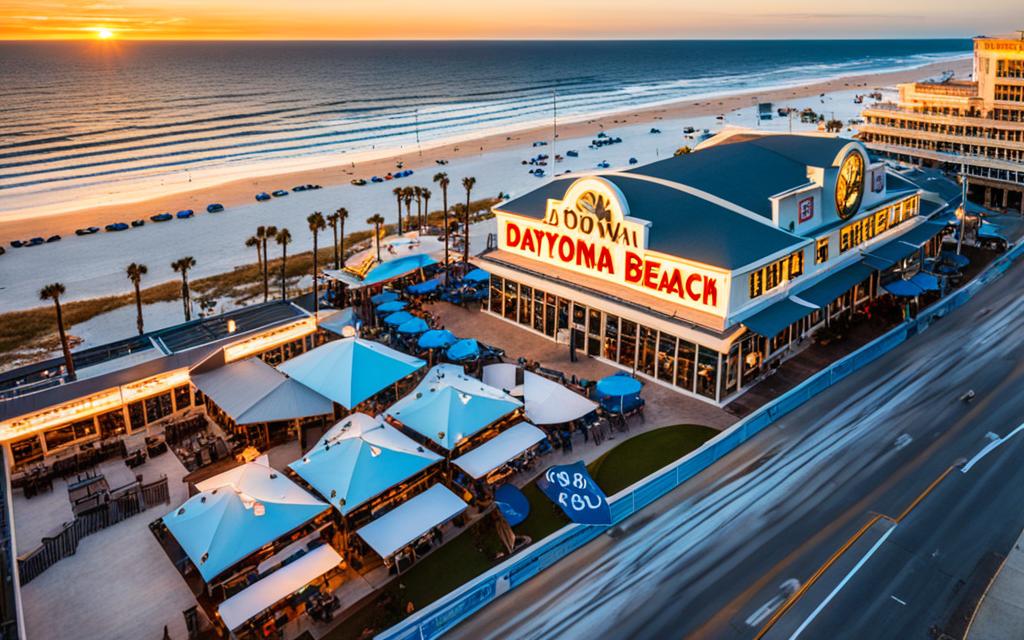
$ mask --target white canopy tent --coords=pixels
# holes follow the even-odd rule
[[[425,533],[456,516],[469,506],[445,486],[439,484],[418,495],[358,530],[357,533],[383,558],[387,558]]]
[[[440,456],[428,450],[378,417],[374,418],[361,413],[355,413],[336,424],[324,434],[315,446],[302,458],[288,465],[344,515],[376,496],[441,460]]]
[[[423,367],[426,362],[375,342],[352,337],[332,341],[280,364],[277,369],[349,410],[394,383]]]
[[[546,435],[543,431],[525,421],[511,427],[485,443],[457,458],[452,461],[476,480],[481,478],[508,461],[520,455],[531,447],[545,439]]]
[[[308,417],[333,413],[332,401],[313,390],[281,373],[258,358],[250,358],[228,364],[207,373],[196,374],[191,377],[193,384],[214,402],[238,424],[251,424]]]
[[[330,546],[323,545],[307,553],[300,558],[274,572],[224,601],[218,608],[218,612],[225,625],[231,630],[237,629],[255,616],[304,587],[340,564],[343,558]]]
[[[598,404],[556,382],[530,371],[523,371],[522,393],[527,419],[534,424],[542,425],[566,423],[580,418],[596,410]],[[511,390],[516,387],[516,365],[508,363],[499,363],[484,367],[483,376],[485,383],[499,388]]]
[[[327,510],[329,506],[308,493],[281,473],[268,466],[266,455],[254,461],[244,464],[197,484],[200,492],[163,518],[163,522],[196,566],[204,579],[208,582],[261,547],[300,527]]]

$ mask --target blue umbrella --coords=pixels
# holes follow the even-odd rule
[[[414,317],[399,325],[397,329],[399,333],[408,334],[419,334],[428,331],[429,327],[424,319],[418,317]]]
[[[889,293],[898,297],[915,297],[923,293],[922,289],[911,281],[899,279],[888,283],[885,283],[881,286]]]
[[[423,295],[431,293],[436,290],[437,290],[440,285],[440,280],[436,278],[433,278],[417,284],[411,285],[407,288],[407,292],[414,295]]]
[[[642,384],[639,380],[627,375],[611,375],[597,382],[596,389],[600,395],[612,397],[620,397],[639,393],[642,388]]]
[[[490,277],[490,274],[482,269],[476,268],[465,275],[463,279],[469,282],[479,283],[488,281]]]
[[[940,289],[938,279],[932,274],[924,272],[919,272],[910,278],[910,282],[922,289],[924,291],[939,291]]]
[[[384,320],[385,324],[393,326],[398,326],[416,317],[405,311],[398,311],[400,312],[393,313],[385,317]]]
[[[479,356],[480,350],[478,343],[475,339],[464,339],[456,342],[447,349],[446,354],[449,359],[456,361],[468,360]]]
[[[391,301],[380,304],[376,309],[377,312],[387,314],[402,311],[407,307],[406,301],[396,300]]]
[[[371,301],[374,305],[378,305],[387,302],[388,302],[400,299],[398,293],[391,291],[382,291],[384,292],[375,295],[371,297]]]
[[[521,490],[510,484],[502,484],[495,491],[494,498],[499,510],[510,526],[515,526],[525,521],[529,514],[530,510],[529,502]]]
[[[457,337],[449,331],[441,329],[437,329],[427,331],[420,336],[418,342],[418,346],[423,349],[447,348],[458,341]]]
[[[944,251],[940,253],[939,260],[942,262],[961,268],[965,267],[970,264],[970,260],[965,256],[948,251]]]

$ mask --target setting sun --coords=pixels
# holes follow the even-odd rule
[[[97,37],[102,40],[112,39],[114,35],[110,29],[102,28],[97,31]]]

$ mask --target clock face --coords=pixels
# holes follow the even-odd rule
[[[835,195],[837,212],[840,218],[847,219],[856,214],[862,199],[864,187],[864,160],[860,153],[852,152],[844,160],[840,168],[836,184]]]

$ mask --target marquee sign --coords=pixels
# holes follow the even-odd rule
[[[597,177],[578,179],[570,186],[562,200],[548,199],[544,220],[535,220],[501,213],[497,216],[499,249],[621,285],[694,309],[720,316],[727,315],[730,271],[646,250],[650,222],[631,217],[622,194],[611,182]]]

